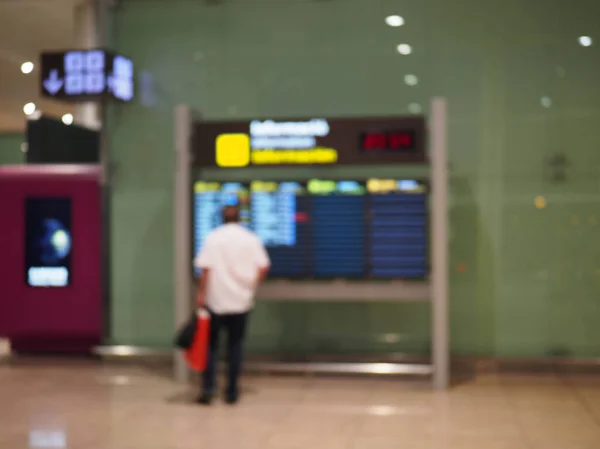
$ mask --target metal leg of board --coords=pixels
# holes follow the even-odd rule
[[[174,143],[175,159],[173,179],[174,185],[173,193],[174,217],[173,229],[174,239],[174,304],[175,328],[179,329],[189,318],[191,310],[190,304],[191,292],[190,270],[191,252],[191,212],[190,208],[191,200],[191,149],[192,117],[190,109],[185,106],[176,106],[174,112]],[[190,374],[183,358],[177,351],[174,356],[174,377],[177,382],[188,382]]]
[[[430,150],[432,193],[432,294],[432,341],[433,383],[435,388],[440,389],[448,388],[450,381],[449,332],[448,256],[448,208],[447,199],[448,189],[447,138],[446,128],[447,118],[446,99],[436,98],[432,102],[430,128]]]

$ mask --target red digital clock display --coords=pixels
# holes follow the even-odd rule
[[[375,132],[367,132],[362,134],[360,147],[362,151],[369,152],[400,152],[411,151],[416,148],[415,135],[414,131],[410,130],[403,130],[401,131]]]

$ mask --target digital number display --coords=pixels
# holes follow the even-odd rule
[[[406,130],[408,131],[375,132],[369,132],[362,134],[360,147],[362,151],[371,152],[387,152],[395,152],[412,151],[416,148],[415,135],[414,131]]]
[[[422,278],[428,275],[428,220],[427,187],[417,180],[371,179],[366,181],[313,179],[306,182],[253,181],[248,183],[223,183],[199,182],[195,184],[194,242],[195,252],[199,251],[208,232],[221,224],[221,208],[232,201],[232,195],[237,197],[241,207],[242,224],[255,232],[267,247],[272,263],[271,278]]]

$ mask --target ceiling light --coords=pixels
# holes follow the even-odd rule
[[[34,69],[34,65],[33,63],[28,61],[29,62],[25,62],[21,65],[21,69],[22,73],[26,74],[30,74],[33,70]]]
[[[70,125],[73,123],[74,119],[73,115],[69,113],[62,115],[62,122],[66,125]]]
[[[399,44],[397,47],[397,51],[402,55],[408,55],[412,53],[412,47],[408,44]]]
[[[30,103],[25,104],[23,108],[23,112],[28,116],[32,114],[36,111],[36,106],[34,103],[30,102]]]
[[[422,108],[420,104],[416,103],[410,103],[408,106],[408,111],[412,114],[419,114],[422,112]]]
[[[578,40],[581,46],[587,47],[591,46],[593,41],[591,37],[587,36],[580,36]]]
[[[540,102],[542,106],[546,108],[550,108],[552,105],[552,99],[546,96],[545,96],[541,98]]]
[[[544,196],[536,196],[534,200],[534,204],[537,209],[542,209],[546,207],[547,202]]]
[[[410,86],[416,86],[418,83],[418,79],[416,75],[411,74],[407,74],[404,79],[406,84]]]
[[[385,21],[388,26],[395,27],[399,27],[403,25],[404,25],[405,21],[404,20],[401,16],[397,15],[391,15],[387,17],[386,17]]]

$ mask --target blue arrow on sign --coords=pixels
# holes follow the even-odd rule
[[[48,78],[44,80],[43,84],[45,89],[52,95],[54,95],[61,89],[63,85],[63,81],[58,76],[58,70],[51,70]]]

